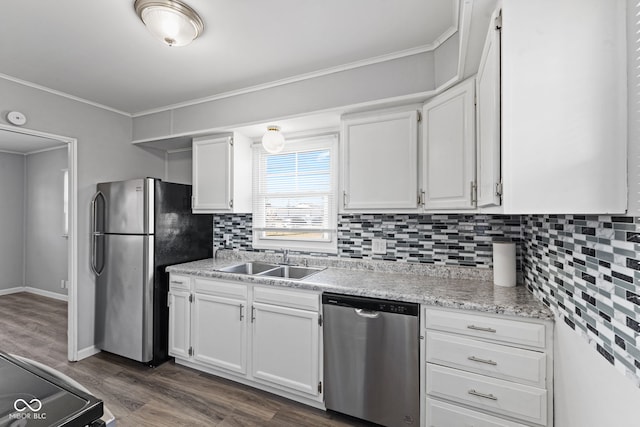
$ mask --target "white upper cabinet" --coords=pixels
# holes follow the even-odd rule
[[[389,110],[343,117],[341,133],[341,160],[342,164],[341,189],[341,211],[391,211],[416,210],[418,206],[418,115],[416,108],[408,111]]]
[[[236,212],[241,213],[251,212],[251,178],[252,170],[251,141],[243,135],[236,133],[232,135],[198,137],[193,139],[193,194],[192,207],[194,213]]]
[[[475,129],[474,80],[470,79],[431,99],[423,108],[423,129],[422,196],[426,210],[439,209],[475,209]]]
[[[489,29],[485,42],[476,79],[476,124],[477,146],[476,159],[477,181],[477,207],[497,206],[501,204],[502,186],[501,182],[500,147],[501,142],[500,137],[500,41],[501,21],[500,12],[496,11],[491,17]]]
[[[604,1],[588,0],[539,0],[535,1],[504,1],[502,7],[501,61],[502,105],[501,111],[503,194],[504,213],[513,214],[568,214],[572,213],[589,214],[623,213],[627,207],[626,167],[627,133],[625,2],[620,0]]]

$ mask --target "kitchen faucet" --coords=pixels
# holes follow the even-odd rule
[[[283,249],[283,264],[288,265],[289,263],[289,249]]]

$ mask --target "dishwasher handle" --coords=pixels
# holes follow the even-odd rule
[[[357,308],[353,309],[358,316],[373,319],[377,318],[380,316],[380,312],[376,311],[369,310]]]

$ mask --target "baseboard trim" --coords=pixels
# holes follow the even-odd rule
[[[26,291],[25,287],[21,286],[17,286],[19,287],[15,287],[4,289],[0,289],[0,296],[5,295],[7,295],[16,293],[25,292]]]
[[[54,299],[67,302],[68,300],[68,296],[66,295],[61,294],[36,288],[26,286],[23,291],[47,297]]]
[[[68,296],[61,294],[36,288],[27,286],[19,286],[15,287],[6,289],[0,289],[0,296],[3,295],[16,294],[14,293],[26,292],[50,298],[58,300],[68,302]]]
[[[101,352],[101,350],[95,346],[91,346],[85,348],[78,351],[77,358],[78,361],[89,357],[99,353]]]

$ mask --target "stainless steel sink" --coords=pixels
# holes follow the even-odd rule
[[[295,280],[299,280],[310,276],[311,275],[323,270],[323,268],[318,268],[306,267],[283,265],[276,268],[259,273],[260,276],[278,277],[291,279]]]
[[[252,275],[261,273],[278,267],[277,265],[259,262],[249,262],[221,268],[217,271],[240,274],[245,274]]]
[[[324,268],[308,267],[272,264],[260,262],[247,262],[217,269],[218,271],[237,274],[255,275],[271,277],[276,277],[285,278],[293,280],[300,280],[318,272],[324,270]]]

